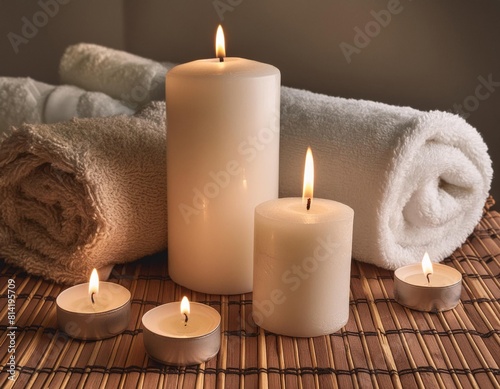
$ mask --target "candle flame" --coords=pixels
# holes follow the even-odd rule
[[[190,314],[190,303],[187,297],[185,296],[184,296],[181,301],[180,307],[180,311],[182,315],[186,316]]]
[[[215,44],[216,52],[216,57],[220,59],[221,63],[223,61],[225,56],[226,56],[225,49],[225,42],[223,30],[221,25],[219,25],[217,30],[216,37],[216,46]]]
[[[428,283],[430,283],[430,279],[429,276],[433,274],[433,268],[432,263],[429,256],[427,252],[425,252],[422,262],[422,269],[425,276],[427,277]]]
[[[311,202],[313,197],[314,181],[314,163],[311,149],[309,146],[306,154],[304,174],[303,191],[302,198],[308,209],[310,208]]]
[[[94,268],[91,274],[89,284],[89,293],[92,303],[94,303],[94,295],[96,295],[99,291],[99,279],[98,274],[96,269]]]

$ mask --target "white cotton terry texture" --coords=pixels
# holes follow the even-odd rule
[[[45,100],[54,87],[50,85],[36,81],[30,78],[22,78],[0,77],[0,133],[12,126],[16,126],[25,123],[39,123],[43,122]]]
[[[100,92],[88,92],[74,86],[69,85],[57,86],[48,97],[45,105],[44,116],[44,123],[56,123],[69,120],[76,117],[84,118],[113,116],[118,115],[133,115],[133,110],[126,106],[121,102],[110,97]]]
[[[74,85],[89,91],[99,91],[119,100],[125,101],[128,105],[134,108],[142,106],[153,100],[165,100],[165,77],[168,67],[157,62],[125,52],[93,44],[81,43],[67,47],[60,61],[59,70],[61,83]]]
[[[63,85],[55,86],[36,81],[30,78],[20,78],[0,77],[0,133],[6,130],[11,126],[19,126],[25,123],[29,124],[54,123],[69,120],[75,117],[102,117],[118,115],[130,115],[134,112],[121,102],[99,92],[88,92],[74,86]]]
[[[440,111],[424,112],[406,107],[398,107],[374,102],[333,97],[290,88],[282,87],[281,105],[280,196],[301,196],[304,157],[307,146],[312,146],[316,169],[315,196],[343,202],[354,209],[353,258],[388,269],[395,269],[403,265],[420,262],[426,250],[434,261],[439,261],[449,255],[464,242],[481,218],[484,204],[489,192],[492,176],[491,162],[484,142],[478,132],[458,116]]]

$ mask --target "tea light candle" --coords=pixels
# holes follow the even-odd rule
[[[242,58],[226,57],[223,48],[222,30],[218,31],[217,58],[198,60],[177,66],[168,72],[166,77],[167,139],[168,272],[175,282],[190,289],[210,294],[237,294],[250,292],[252,288],[253,258],[253,214],[256,204],[278,197],[279,159],[280,71],[270,65]]]
[[[183,366],[197,364],[207,361],[216,355],[220,348],[220,340],[221,334],[220,330],[221,316],[215,309],[205,304],[190,302],[185,296],[181,302],[168,303],[157,307],[147,312],[142,318],[144,328],[143,339],[146,351],[151,358],[161,363],[169,365]]]
[[[80,284],[69,288],[60,293],[56,300],[57,321],[59,328],[73,338],[88,340],[96,340],[108,338],[121,333],[127,328],[130,320],[130,302],[131,294],[126,288],[118,284],[107,282],[99,282],[97,271],[94,268],[89,283]]]
[[[454,308],[458,303],[460,298],[462,285],[461,286],[462,277],[460,273],[455,269],[442,264],[433,264],[426,252],[421,264],[413,264],[402,267],[396,270],[394,274],[394,292],[395,300],[402,305],[415,310],[430,312],[436,312],[448,310]]]
[[[313,337],[335,332],[347,323],[349,312],[349,299],[353,221],[354,212],[350,207],[334,201],[312,198],[314,175],[312,153],[308,150],[306,161],[303,198],[284,198],[263,203],[255,208],[255,229],[253,315],[255,323],[265,329],[278,334],[301,337]]]

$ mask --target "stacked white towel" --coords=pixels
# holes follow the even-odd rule
[[[162,64],[125,52],[93,44],[81,43],[67,48],[60,61],[60,78],[62,83],[75,85],[85,90],[102,92],[116,99],[124,101],[133,108],[137,108],[152,101],[165,99],[165,78],[167,71],[172,65],[168,63]]]
[[[0,77],[0,134],[9,127],[19,125],[23,123],[39,123],[43,122],[45,101],[47,97],[54,88],[53,86],[44,83],[38,82],[30,78],[22,78]]]
[[[0,134],[11,126],[19,126],[25,123],[33,124],[46,123],[55,123],[69,120],[75,117],[104,117],[124,114],[131,115],[134,111],[122,103],[100,92],[88,92],[77,87],[68,85],[54,86],[36,81],[30,78],[22,78],[0,77]]]
[[[56,123],[66,121],[76,117],[83,118],[100,117],[104,117],[120,115],[131,115],[135,112],[130,108],[119,101],[112,98],[101,92],[88,92],[74,86],[68,85],[63,85],[55,88],[49,95],[45,105],[44,116],[44,123]]]

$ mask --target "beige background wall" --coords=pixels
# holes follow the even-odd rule
[[[338,96],[375,100],[398,105],[407,105],[424,110],[452,110],[459,105],[466,120],[481,131],[489,147],[495,170],[500,171],[500,134],[497,128],[500,122],[500,2],[496,0],[418,0],[365,1],[359,0],[163,0],[0,0],[0,76],[26,76],[57,84],[57,65],[64,48],[69,44],[83,41],[103,44],[155,59],[182,62],[213,56],[214,35],[217,24],[222,23],[225,29],[228,55],[246,57],[270,63],[282,70],[282,84]],[[9,39],[9,33],[21,34],[25,18],[31,21],[43,8],[41,4],[58,4],[58,9],[28,42],[19,44],[17,55]],[[495,178],[493,194],[500,200],[500,179]],[[354,51],[348,57],[342,52],[341,45]],[[480,85],[489,79],[495,81],[487,88]],[[363,40],[359,30],[369,34]],[[38,14],[40,25],[44,16]]]

